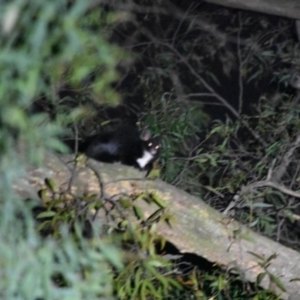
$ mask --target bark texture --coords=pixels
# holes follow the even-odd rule
[[[15,191],[23,198],[38,198],[37,191],[45,187],[45,178],[50,178],[55,181],[60,192],[70,188],[72,192],[78,196],[90,194],[96,194],[102,197],[117,199],[119,195],[124,193],[129,195],[147,191],[154,192],[168,204],[167,211],[176,217],[171,228],[163,224],[159,225],[158,232],[177,247],[182,252],[190,252],[229,268],[234,268],[242,274],[246,280],[254,281],[259,273],[265,271],[258,266],[259,259],[248,252],[253,252],[262,257],[267,258],[276,253],[277,257],[272,262],[268,269],[273,275],[279,277],[286,289],[285,293],[281,292],[283,299],[300,300],[300,281],[289,282],[292,278],[300,277],[300,254],[265,237],[257,234],[244,226],[226,217],[205,204],[202,200],[174,187],[167,184],[160,180],[151,180],[143,178],[144,174],[135,169],[117,164],[105,164],[90,160],[86,163],[77,164],[74,168],[74,157],[69,155],[57,155],[47,154],[43,167],[31,167],[25,176],[19,179],[14,186]],[[145,215],[151,214],[153,208],[142,201],[140,206],[143,210]],[[278,290],[269,280],[267,275],[262,283],[263,287]]]

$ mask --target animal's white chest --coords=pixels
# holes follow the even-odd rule
[[[153,156],[150,152],[146,151],[144,151],[142,157],[137,159],[136,161],[140,167],[140,168],[144,168],[153,158]]]

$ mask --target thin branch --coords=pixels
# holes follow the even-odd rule
[[[241,12],[238,13],[239,23],[239,28],[237,36],[237,54],[239,65],[238,71],[239,71],[238,81],[239,85],[239,114],[241,114],[243,105],[243,87],[242,72],[243,66],[241,50],[241,45],[240,45],[242,26],[241,16]]]
[[[117,10],[121,10],[143,14],[167,15],[179,20],[184,20],[195,26],[196,25],[204,31],[209,33],[215,37],[220,40],[225,40],[231,42],[236,43],[236,38],[231,37],[219,30],[216,25],[208,22],[207,20],[203,21],[196,15],[188,15],[184,12],[179,9],[170,1],[165,0],[161,2],[166,6],[151,6],[141,5],[137,4],[130,0],[125,1],[115,0],[93,0],[88,7],[88,10],[92,10],[101,5],[105,5]],[[245,40],[241,40],[241,44],[246,45],[249,43]]]
[[[250,184],[246,186],[241,189],[241,194],[247,193],[247,192],[256,188],[265,187],[271,187],[275,189],[280,191],[285,194],[296,198],[300,198],[300,193],[294,191],[288,188],[281,184],[279,184],[276,182],[269,180],[263,180],[265,181],[261,181]]]
[[[208,84],[204,78],[203,80],[203,77],[199,75],[189,62],[188,62],[186,58],[181,55],[175,48],[168,44],[157,41],[159,43],[163,44],[174,52],[188,68],[193,75],[199,80],[206,89],[210,92],[240,121],[252,135],[255,139],[261,143],[264,147],[267,147],[267,145],[263,139],[255,132],[245,120],[241,118],[239,113],[236,110],[230,103],[214,90],[212,86]]]
[[[246,194],[257,188],[266,187],[270,187],[280,191],[285,194],[296,198],[300,198],[300,193],[294,191],[288,188],[283,185],[279,184],[276,182],[269,180],[263,180],[265,181],[260,181],[252,183],[246,186],[242,187],[240,193],[236,194],[233,198],[233,199],[226,208],[223,212],[222,214],[227,215],[230,210],[237,206],[237,204],[240,200],[240,195],[245,194]]]

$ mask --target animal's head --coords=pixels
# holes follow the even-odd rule
[[[146,150],[154,156],[154,157],[158,155],[160,148],[160,138],[158,137],[153,137],[151,131],[147,129],[145,129],[140,132],[140,139],[144,142],[145,150]]]

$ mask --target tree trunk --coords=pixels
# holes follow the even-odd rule
[[[281,294],[284,299],[300,300],[300,281],[289,282],[290,280],[300,276],[300,254],[250,230],[245,226],[226,217],[207,205],[200,199],[159,180],[151,180],[143,178],[142,172],[119,164],[104,164],[91,160],[75,168],[73,163],[74,157],[69,155],[57,155],[47,154],[44,163],[44,167],[32,167],[28,170],[27,175],[19,180],[14,187],[17,193],[23,198],[38,198],[37,191],[45,187],[45,178],[53,178],[60,192],[70,187],[72,192],[79,197],[88,194],[95,194],[116,199],[120,193],[131,195],[147,191],[155,193],[165,201],[168,213],[173,215],[175,219],[171,228],[163,224],[158,225],[158,232],[177,247],[182,252],[188,252],[196,254],[226,267],[233,268],[241,273],[246,280],[255,281],[258,274],[265,271],[258,264],[259,258],[248,252],[252,252],[266,259],[276,253],[277,257],[273,259],[267,270],[275,276],[279,277],[287,292]],[[140,205],[145,215],[150,215],[154,208],[141,201]],[[269,288],[278,291],[266,276],[262,284],[263,288]]]

